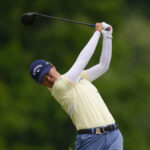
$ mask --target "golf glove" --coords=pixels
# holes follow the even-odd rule
[[[103,27],[102,31],[103,37],[113,38],[112,37],[112,33],[113,29],[112,29],[111,25],[108,24],[104,22],[102,22],[102,29]],[[111,28],[110,31],[106,30],[108,27]]]

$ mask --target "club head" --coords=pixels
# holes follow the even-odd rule
[[[21,16],[21,21],[24,25],[29,26],[33,24],[38,14],[39,13],[32,12],[34,13],[24,13],[22,17]]]

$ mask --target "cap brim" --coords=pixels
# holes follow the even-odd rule
[[[51,68],[49,64],[42,72],[39,77],[38,82],[40,84],[43,77],[48,71],[49,73],[49,71]]]

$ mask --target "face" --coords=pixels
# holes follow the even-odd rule
[[[44,75],[42,79],[41,84],[47,87],[53,88],[52,87],[57,79],[58,79],[59,75],[59,74],[56,69],[54,65],[52,64],[50,64],[51,68],[49,72]]]

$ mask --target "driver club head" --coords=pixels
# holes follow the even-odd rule
[[[35,21],[38,14],[39,13],[33,13],[35,12],[31,13],[24,13],[22,17],[21,16],[21,21],[23,24],[27,26],[31,26],[34,22]]]

